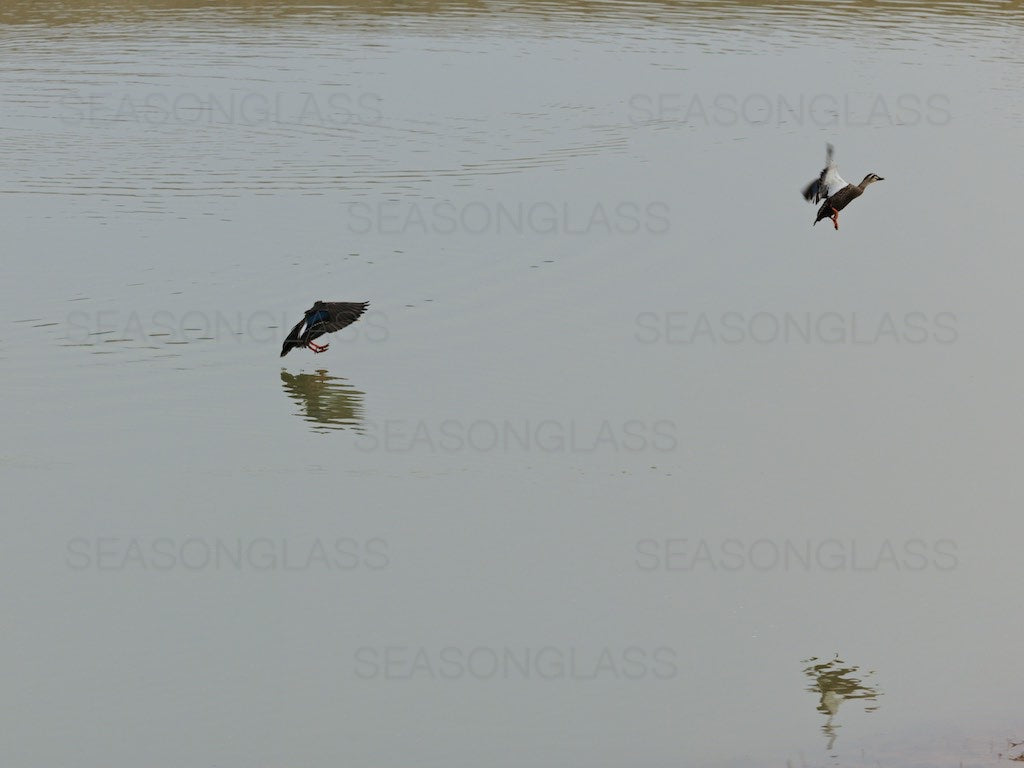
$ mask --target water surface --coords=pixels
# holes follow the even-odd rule
[[[6,2],[0,13],[0,291],[2,547],[7,701],[2,749],[10,766],[493,765],[998,765],[1017,753],[1006,740],[1020,741],[1019,559],[1020,307],[1015,165],[1021,158],[1022,9],[1019,3],[748,2],[292,3]],[[281,339],[314,300],[371,301],[370,311],[320,353],[279,354]],[[819,169],[830,141],[845,177],[885,176],[826,230],[797,192]]]

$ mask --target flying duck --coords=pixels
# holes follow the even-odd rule
[[[283,343],[281,358],[293,348],[309,347],[315,354],[328,350],[329,344],[320,345],[313,343],[313,339],[328,333],[337,331],[355,322],[365,312],[369,302],[330,302],[316,301],[310,309],[306,311],[304,317],[291,331]]]
[[[813,225],[826,218],[830,218],[838,231],[838,212],[862,194],[868,185],[883,178],[874,173],[867,174],[860,184],[849,184],[839,174],[833,158],[834,150],[832,144],[827,144],[826,164],[818,178],[810,182],[802,192],[806,201],[815,203],[822,202]]]

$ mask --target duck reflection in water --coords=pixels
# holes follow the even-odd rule
[[[838,726],[832,723],[842,702],[849,699],[863,699],[867,701],[874,702],[880,694],[876,688],[858,677],[859,669],[856,665],[848,665],[837,656],[833,660],[823,663],[815,656],[801,662],[809,665],[804,670],[804,674],[812,681],[806,690],[820,695],[817,711],[827,716],[822,730],[826,737],[828,750],[832,751],[837,735]],[[865,706],[866,713],[877,710],[877,705]],[[866,678],[874,673],[869,671],[862,675]]]
[[[285,370],[281,370],[281,379],[284,392],[301,407],[296,413],[309,423],[313,431],[324,432],[331,430],[349,429],[362,435],[363,403],[364,393],[351,387],[346,379],[329,375],[326,370],[318,370],[314,373],[293,374]]]

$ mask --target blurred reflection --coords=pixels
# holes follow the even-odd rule
[[[827,749],[831,751],[837,736],[836,730],[841,727],[832,723],[842,701],[849,699],[863,699],[874,702],[880,694],[877,689],[858,677],[859,669],[856,665],[847,665],[837,656],[830,661],[821,664],[816,656],[800,662],[811,665],[804,668],[804,674],[813,681],[806,690],[819,694],[820,698],[817,710],[828,717],[822,728],[827,740]],[[877,710],[877,705],[865,706],[866,713]],[[874,672],[870,671],[862,674],[865,678],[870,677]]]
[[[344,378],[329,375],[326,370],[318,370],[314,373],[293,374],[282,369],[281,379],[284,392],[301,407],[296,412],[312,425],[311,430],[321,432],[339,429],[349,429],[362,434],[363,403],[364,393],[351,387]]]

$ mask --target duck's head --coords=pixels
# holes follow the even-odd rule
[[[862,189],[868,185],[874,182],[884,180],[884,178],[874,173],[868,173],[864,178],[860,185],[859,185]]]

